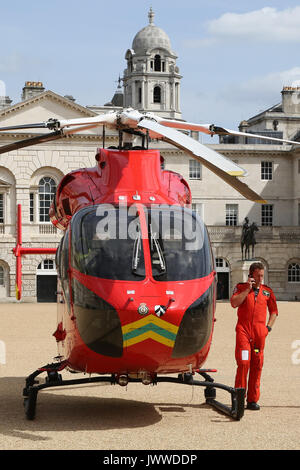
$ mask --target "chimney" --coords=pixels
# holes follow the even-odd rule
[[[284,86],[282,92],[281,91],[282,97],[282,108],[284,113],[287,114],[300,114],[300,86],[298,85],[296,86]]]
[[[5,82],[1,80],[0,81],[0,111],[10,106],[12,102],[12,100],[6,94],[6,89]]]
[[[10,96],[0,96],[0,111],[4,109],[9,107],[11,105],[12,101],[9,97]]]
[[[45,89],[42,82],[36,82],[26,81],[22,91],[22,95],[21,97],[22,101],[32,98],[41,93],[45,90]]]

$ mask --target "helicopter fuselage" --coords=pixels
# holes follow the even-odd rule
[[[216,291],[216,280],[213,257],[207,231],[202,221],[191,209],[191,193],[188,185],[181,175],[161,169],[161,158],[159,152],[154,150],[118,150],[100,149],[96,156],[97,164],[95,168],[77,170],[66,175],[59,185],[50,213],[52,223],[65,232],[58,249],[56,259],[59,280],[58,297],[58,326],[54,335],[57,341],[59,353],[68,363],[69,368],[75,371],[91,373],[139,376],[154,376],[161,373],[189,372],[199,369],[206,359],[210,348],[214,322]]]

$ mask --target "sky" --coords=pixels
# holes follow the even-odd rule
[[[72,95],[80,105],[102,105],[111,100],[117,86],[117,80],[126,67],[125,52],[131,47],[134,35],[148,23],[148,12],[151,5],[155,14],[154,23],[168,34],[182,76],[181,85],[181,110],[184,119],[192,122],[211,123],[237,130],[240,122],[281,101],[281,90],[284,85],[300,85],[300,2],[292,0],[279,1],[193,0],[130,0],[124,1],[84,0],[52,0],[48,2],[33,0],[12,0],[1,3],[0,50],[0,83],[4,84],[6,94],[16,103],[20,101],[22,89],[26,81],[42,81],[46,89],[62,95]]]

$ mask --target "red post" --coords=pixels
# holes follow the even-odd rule
[[[17,244],[15,250],[13,250],[15,254],[16,258],[16,299],[19,300],[21,299],[22,289],[22,260],[21,256],[22,236],[22,219],[21,204],[18,204],[17,209]]]
[[[21,204],[18,204],[17,209],[17,242],[16,247],[12,250],[16,257],[16,299],[20,301],[22,294],[22,255],[33,254],[55,254],[57,249],[58,248],[22,248],[22,215]]]

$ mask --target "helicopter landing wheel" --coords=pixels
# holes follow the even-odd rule
[[[209,399],[215,399],[216,397],[216,389],[212,387],[206,387],[204,391],[204,395],[205,395],[206,402],[209,402]]]
[[[36,406],[38,390],[35,388],[30,388],[26,397],[24,397],[24,406],[26,418],[29,420],[33,420],[35,418]]]
[[[182,374],[178,374],[178,381],[179,379],[181,383],[182,382],[188,384],[192,384],[193,382],[193,374],[191,373],[184,373]]]

